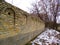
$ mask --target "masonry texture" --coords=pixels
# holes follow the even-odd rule
[[[0,45],[24,45],[28,42],[39,34],[43,31],[44,31],[44,26],[45,26],[43,21],[41,21],[38,17],[29,15],[29,14],[22,10],[16,7],[11,5],[12,4],[7,3],[3,0],[4,1],[1,0],[0,3]]]

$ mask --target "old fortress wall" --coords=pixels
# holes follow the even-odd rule
[[[0,33],[1,31],[0,36],[0,45],[24,45],[29,41],[35,37],[43,31],[44,31],[44,26],[45,26],[43,21],[41,21],[38,17],[34,16],[32,16],[24,11],[16,7],[11,5],[11,4],[4,2],[2,3],[0,3]]]

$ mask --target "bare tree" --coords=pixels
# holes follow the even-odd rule
[[[33,8],[30,10],[32,14],[36,15],[41,18],[39,12],[40,12],[39,8],[41,7],[37,7],[40,5],[37,4],[37,0],[35,3],[32,3]]]
[[[58,12],[59,4],[59,0],[40,0],[37,2],[32,4],[33,7],[31,12],[34,14],[39,15],[37,16],[44,20],[45,18],[45,22],[53,22],[52,26],[54,27],[58,26],[56,24],[56,19]],[[45,14],[42,16],[40,15]],[[51,24],[50,23],[50,25],[51,25]]]

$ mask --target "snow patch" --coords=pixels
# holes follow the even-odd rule
[[[35,40],[31,41],[32,45],[38,44],[39,45],[48,45],[51,44],[49,45],[58,44],[60,45],[59,42],[60,44],[60,32],[57,31],[52,29],[47,29],[47,30],[43,32],[43,33],[38,36],[37,37]],[[58,37],[58,35],[59,35],[59,36]]]

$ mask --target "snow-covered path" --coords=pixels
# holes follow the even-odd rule
[[[45,31],[38,36],[37,37],[35,40],[31,41],[32,45],[60,45],[60,32],[57,31],[52,29],[46,29],[46,31]]]

